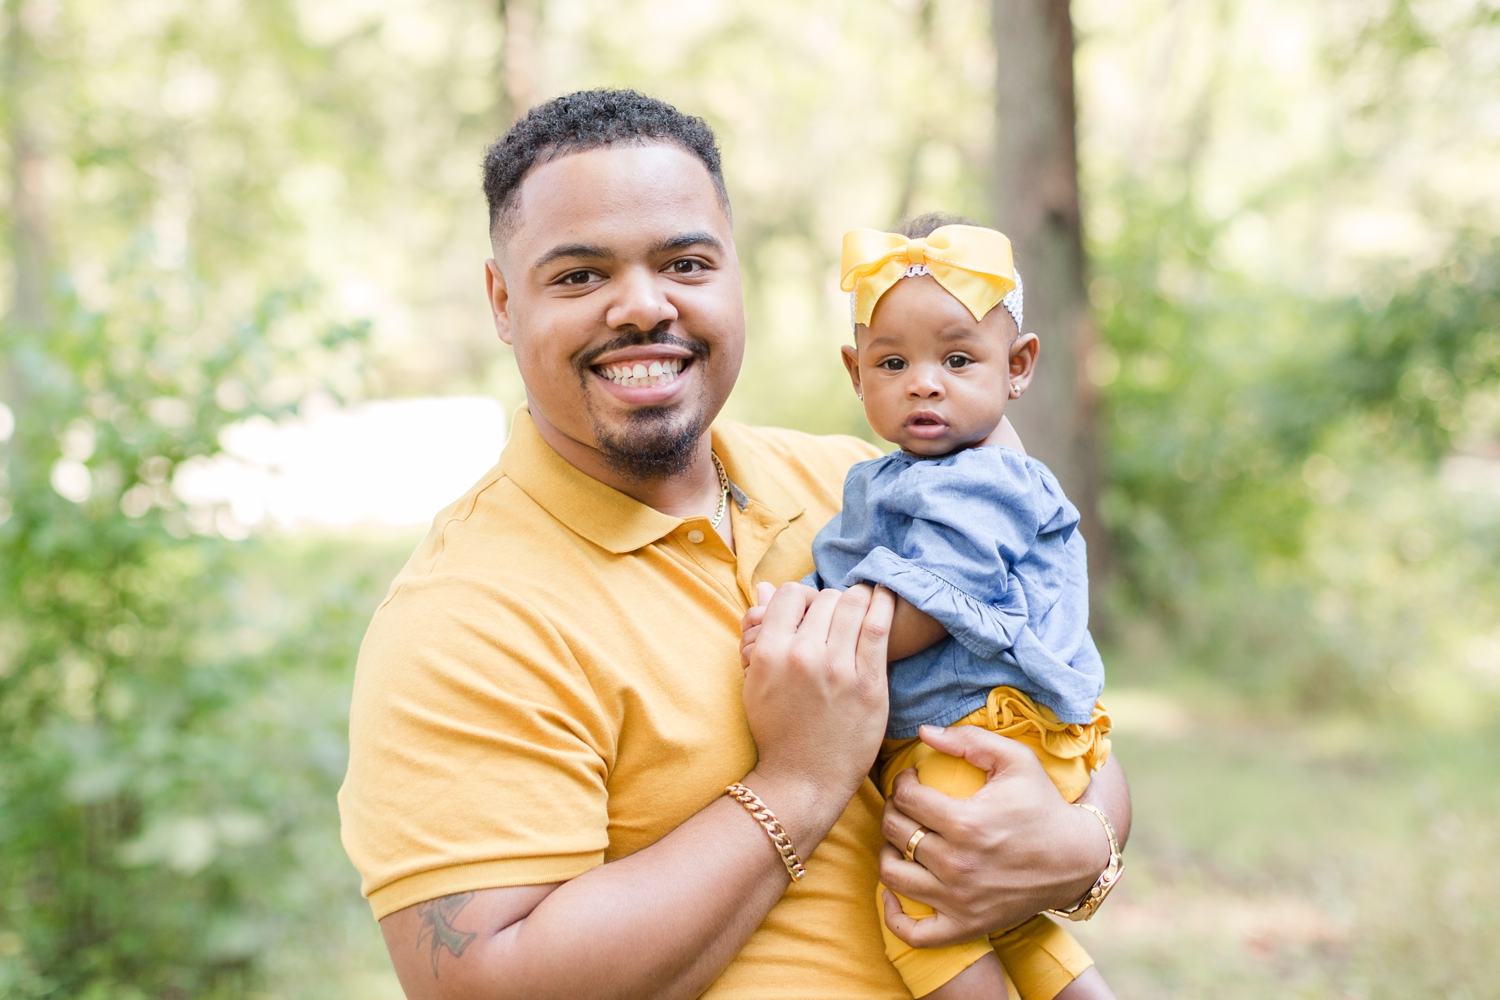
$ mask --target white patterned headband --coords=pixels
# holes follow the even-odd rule
[[[1015,287],[1001,299],[1001,303],[1013,317],[1018,331],[1024,331],[1023,320],[1023,283],[1019,270],[1014,270]],[[913,277],[932,274],[926,264],[910,265],[902,276],[902,278]],[[856,293],[850,293],[850,308],[851,324],[855,325]]]

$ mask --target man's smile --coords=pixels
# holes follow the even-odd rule
[[[667,342],[640,343],[603,350],[591,357],[585,355],[583,363],[605,388],[608,394],[623,403],[633,406],[659,406],[675,399],[685,388],[689,373],[695,370],[696,363],[707,351],[690,342],[673,337]]]
[[[668,384],[675,381],[686,363],[683,358],[653,358],[595,366],[595,372],[617,385],[628,387],[645,387]]]

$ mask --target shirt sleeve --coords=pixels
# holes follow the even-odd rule
[[[891,487],[872,497],[872,517],[887,521],[892,545],[875,547],[844,577],[844,587],[861,581],[884,585],[941,623],[955,639],[980,658],[993,658],[1014,646],[1028,622],[1027,598],[1010,568],[1034,546],[1039,532],[1064,526],[1067,503],[1051,476],[1043,476],[1021,457],[977,449],[952,463],[915,463]]]
[[[438,574],[404,583],[376,615],[359,653],[350,718],[350,761],[339,797],[343,841],[377,917],[428,899],[483,888],[564,881],[602,863],[608,840],[606,782],[615,748],[612,731],[579,664],[551,624],[526,603],[486,583],[456,574]]]

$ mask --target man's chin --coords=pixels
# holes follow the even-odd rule
[[[640,481],[671,478],[684,473],[691,467],[698,444],[709,423],[701,411],[685,413],[685,407],[679,406],[634,409],[624,414],[623,419],[606,423],[597,412],[592,412],[594,438],[601,457],[612,470],[628,478]]]

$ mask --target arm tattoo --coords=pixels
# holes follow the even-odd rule
[[[454,958],[459,958],[478,935],[474,932],[464,932],[457,929],[452,922],[473,897],[474,892],[464,892],[417,904],[416,908],[421,920],[417,942],[418,950],[430,937],[431,959],[434,978],[438,978],[440,953],[446,949]]]

